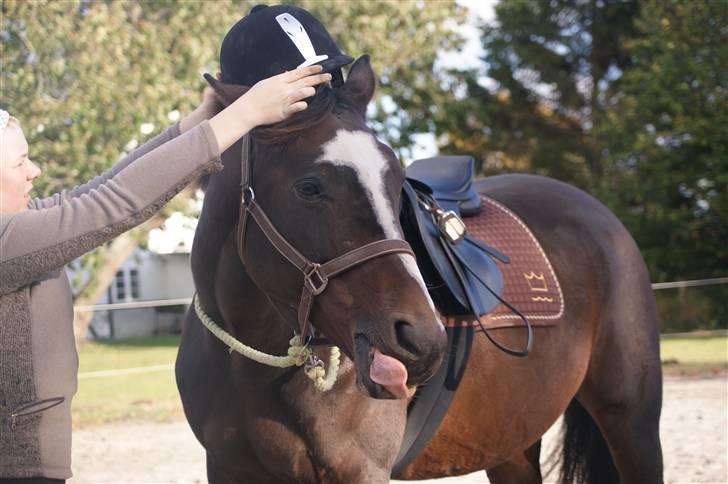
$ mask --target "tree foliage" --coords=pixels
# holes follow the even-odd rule
[[[608,162],[601,196],[618,214],[635,236],[648,264],[653,280],[696,279],[727,276],[728,272],[728,140],[725,133],[728,122],[728,30],[728,9],[725,2],[651,1],[645,3],[636,25],[640,34],[627,44],[633,64],[614,85],[615,97],[600,135]],[[724,327],[728,321],[728,287],[722,286],[680,294],[681,307],[676,314],[672,295],[660,294],[658,301],[667,309],[666,318],[679,329],[688,329],[698,321],[705,327]]]
[[[602,190],[604,197],[636,235],[656,280],[725,276],[728,269],[728,171],[728,138],[724,132],[728,123],[728,44],[726,40],[728,9],[723,2],[672,2],[655,1],[645,3],[637,24],[640,34],[627,44],[633,65],[614,85],[616,95],[600,134],[609,162],[605,188],[618,186],[618,190]]]
[[[464,95],[437,119],[438,134],[445,136],[444,151],[473,154],[484,161],[483,172],[528,171],[551,176],[583,187],[607,204],[627,226],[644,254],[653,281],[678,280],[726,275],[728,271],[728,196],[728,156],[726,94],[728,56],[726,3],[721,1],[656,0],[636,1],[588,0],[510,0],[497,5],[495,23],[481,27],[485,56],[481,69],[451,74]],[[728,292],[719,289],[709,292],[712,303],[692,305],[707,308],[698,318],[728,321]]]
[[[633,33],[632,19],[638,9],[634,2],[561,0],[514,0],[500,3],[495,7],[496,23],[482,26],[482,42],[485,52],[484,65],[478,70],[453,73],[466,94],[438,119],[439,132],[447,136],[446,151],[472,153],[483,162],[483,171],[514,170],[546,174],[587,188],[601,171],[600,155],[594,129],[601,121],[611,77],[630,63],[623,44]]]
[[[436,62],[441,53],[458,49],[464,40],[459,31],[459,25],[465,21],[467,12],[453,0],[431,2],[419,1],[386,2],[323,0],[302,0],[292,2],[309,10],[324,23],[343,50],[354,57],[364,54],[371,54],[373,68],[378,77],[378,91],[372,112],[374,129],[396,150],[407,149],[412,143],[412,133],[435,131],[433,117],[439,105],[443,104],[451,97],[442,80],[443,72]]]
[[[189,111],[199,100],[203,84],[201,72],[218,70],[217,56],[220,43],[227,29],[258,2],[104,1],[26,2],[7,0],[3,3],[2,31],[2,105],[21,118],[36,158],[42,163],[46,174],[38,183],[44,195],[92,177],[118,159],[124,149],[129,149],[170,124],[170,113]],[[374,69],[382,75],[381,92],[397,102],[428,106],[427,94],[437,52],[454,47],[460,40],[453,25],[447,28],[445,20],[462,18],[462,10],[452,1],[438,2],[426,8],[419,2],[348,2],[304,0],[297,2],[318,16],[345,50],[353,56],[371,53]],[[404,117],[399,126],[412,122]]]
[[[35,157],[46,172],[37,184],[45,195],[91,178],[118,160],[123,153],[172,123],[169,113],[189,111],[199,100],[203,81],[200,75],[203,70],[214,70],[218,42],[227,24],[222,18],[234,16],[236,8],[231,4],[220,5],[214,10],[222,16],[213,15],[206,2],[88,2],[84,1],[36,2],[5,1],[1,31],[5,38],[2,44],[2,101],[21,121]]]

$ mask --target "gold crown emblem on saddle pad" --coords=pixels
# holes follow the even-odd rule
[[[482,211],[476,216],[463,219],[470,235],[504,253],[510,257],[511,264],[497,263],[502,271],[504,279],[504,291],[503,298],[519,310],[529,319],[533,326],[549,326],[557,324],[563,315],[564,301],[562,290],[551,264],[537,239],[521,219],[502,204],[482,195]],[[522,320],[500,303],[494,310],[483,318],[488,328],[523,326]],[[475,323],[465,316],[443,318],[447,325],[469,325]]]

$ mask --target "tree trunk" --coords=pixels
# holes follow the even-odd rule
[[[91,320],[94,315],[93,311],[75,309],[76,307],[93,305],[101,298],[111,283],[120,267],[139,245],[140,241],[145,239],[150,231],[161,226],[167,218],[167,214],[157,213],[153,217],[143,224],[119,236],[110,243],[103,257],[99,268],[93,274],[93,281],[85,286],[74,302],[74,332],[77,345],[85,342]]]

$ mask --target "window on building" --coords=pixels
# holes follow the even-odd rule
[[[131,269],[129,273],[130,277],[130,287],[131,297],[134,299],[140,299],[139,286],[139,275],[137,269]]]
[[[118,271],[115,276],[115,281],[116,297],[117,301],[126,299],[126,288],[124,275],[124,271]]]

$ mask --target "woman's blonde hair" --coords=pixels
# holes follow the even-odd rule
[[[18,119],[11,115],[8,118],[6,125],[1,129],[0,130],[0,143],[4,143],[4,136],[1,135],[3,135],[5,130],[12,127],[22,129],[20,122]]]
[[[11,115],[6,111],[2,110],[0,110],[0,122],[2,122],[2,116],[6,117],[7,121],[3,124],[5,125],[0,125],[0,129],[4,129],[11,126],[18,127],[20,127],[20,123],[18,119]]]

